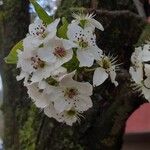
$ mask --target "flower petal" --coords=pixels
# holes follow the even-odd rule
[[[43,39],[43,43],[45,44],[49,42],[51,41],[49,40],[52,40],[56,35],[57,30],[56,29],[52,29],[54,30],[52,31]]]
[[[29,51],[34,50],[39,47],[39,45],[43,44],[41,43],[43,42],[39,39],[35,37],[35,39],[33,36],[29,35],[23,40],[23,47],[24,51]]]
[[[67,109],[68,104],[66,100],[65,101],[64,97],[60,97],[54,101],[54,106],[57,112],[60,113]]]
[[[47,26],[48,32],[52,32],[54,29],[55,31],[60,21],[60,18],[56,19],[55,18],[54,22],[53,22]]]
[[[76,115],[72,116],[65,115],[64,120],[64,121],[67,125],[72,126],[74,122],[75,123],[77,120],[77,116]]]
[[[91,96],[93,92],[93,88],[91,84],[88,82],[79,82],[72,79],[72,76],[64,76],[60,82],[60,86],[62,87],[66,86],[64,87],[73,87],[77,89],[78,89],[79,93],[83,95],[90,96]]]
[[[61,58],[56,58],[56,63],[54,65],[55,68],[58,68],[65,63],[72,59],[73,55],[73,53],[72,49],[66,51],[66,56],[65,56]]]
[[[109,73],[112,84],[113,82],[115,86],[118,86],[118,82],[114,79],[116,79],[116,73],[114,68],[111,68],[110,72]]]
[[[145,74],[148,78],[150,75],[150,64],[144,64],[144,68]]]
[[[71,49],[77,47],[77,44],[73,43],[72,41],[63,39],[63,41],[62,39],[63,45],[66,50]]]
[[[63,76],[67,74],[67,69],[63,67],[61,67],[57,69],[52,72],[52,74],[51,74],[54,79],[58,81],[62,81],[60,80],[64,77]]]
[[[88,66],[86,67],[91,67],[92,66],[94,62],[94,58],[93,54],[92,54],[85,50],[86,51],[82,50],[77,50],[77,57],[80,63],[79,67]]]
[[[150,89],[148,89],[144,87],[142,89],[142,93],[147,100],[150,101]]]
[[[16,77],[17,81],[19,81],[23,79],[24,78],[28,77],[30,75],[24,72],[22,70],[19,76],[18,74]]]
[[[143,79],[143,71],[142,67],[139,67],[135,69],[134,67],[130,67],[130,70],[129,71],[131,75],[133,80],[137,83],[140,84]]]
[[[50,101],[49,100],[49,96],[48,95],[43,93],[44,92],[39,92],[39,90],[37,86],[35,85],[37,84],[32,84],[34,85],[27,86],[28,91],[28,95],[32,98],[35,104],[38,108],[43,108],[47,106],[48,106]]]
[[[101,23],[96,20],[92,18],[89,18],[89,22],[97,28],[102,31],[104,31],[104,29]]]
[[[47,115],[49,118],[53,118],[51,117],[56,118],[57,114],[56,116],[56,111],[52,103],[50,103],[48,107],[44,108],[44,112],[46,116]]]
[[[105,69],[99,67],[99,68],[96,69],[94,73],[93,80],[93,86],[98,86],[102,84],[108,77],[108,75],[105,70]]]
[[[47,46],[46,48],[42,48],[38,50],[38,56],[39,56],[41,60],[51,63],[53,63],[57,60],[56,59],[52,53],[51,50],[50,46],[49,49]]]
[[[149,77],[145,79],[144,82],[144,86],[150,90],[150,77]]]
[[[87,96],[81,95],[80,96],[79,94],[78,99],[75,103],[75,107],[77,111],[85,111],[92,107],[93,105],[91,98]]]
[[[93,46],[88,49],[89,53],[93,54],[95,60],[99,60],[101,57],[103,53],[103,51],[96,46]]]
[[[78,34],[82,34],[83,33],[83,29],[75,23],[71,23],[68,27],[67,36],[71,41],[76,41],[77,37]]]
[[[34,82],[38,82],[49,77],[50,77],[51,73],[55,68],[50,66],[46,65],[44,68],[36,70],[36,72],[34,72],[31,78],[31,81]]]
[[[146,62],[149,61],[150,61],[150,45],[149,44],[145,44],[147,45],[144,45],[142,53],[142,60]]]

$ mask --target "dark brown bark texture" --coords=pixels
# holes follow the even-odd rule
[[[58,9],[57,16],[62,16],[66,15],[70,17],[71,11],[75,11],[80,9],[80,7],[85,7],[87,12],[94,9],[97,15],[96,19],[102,23],[105,29],[104,32],[97,31],[97,43],[100,48],[104,50],[107,55],[109,53],[118,57],[118,63],[123,63],[117,77],[119,85],[116,89],[108,80],[101,86],[95,89],[92,98],[94,106],[84,114],[85,119],[82,119],[80,124],[77,123],[72,127],[57,122],[53,119],[47,117],[39,110],[34,107],[28,99],[23,88],[16,82],[15,77],[16,73],[13,66],[4,65],[4,69],[3,78],[5,86],[4,110],[5,116],[5,146],[6,150],[10,149],[11,150],[120,150],[123,143],[123,138],[126,121],[131,114],[141,105],[147,102],[144,98],[140,97],[139,94],[132,90],[130,78],[128,71],[130,64],[130,58],[136,44],[140,41],[140,45],[144,40],[146,34],[142,35],[142,39],[139,40],[141,34],[146,25],[145,21],[137,15],[135,13],[137,12],[132,2],[128,0],[123,1],[115,0],[108,0],[109,2],[103,0],[99,1],[94,1],[86,0],[82,1],[78,0],[62,0],[60,8]],[[4,55],[8,54],[10,47],[18,40],[25,36],[25,33],[27,33],[28,17],[25,5],[22,4],[26,1],[17,1],[5,0],[4,8],[7,14],[4,19],[4,34],[5,32],[3,48]],[[90,81],[91,73],[83,74],[83,80]],[[148,31],[149,33],[149,26]]]
[[[27,11],[28,6],[28,2],[24,0],[4,0],[4,5],[0,6],[1,7],[0,12],[0,20],[1,40],[2,40],[0,52],[1,54],[1,64],[0,64],[2,72],[2,78],[4,87],[4,102],[3,106],[5,123],[4,140],[5,149],[10,150],[15,150],[19,149],[19,127],[18,120],[21,116],[20,115],[18,119],[17,108],[22,108],[23,110],[22,100],[25,105],[26,98],[24,97],[25,93],[23,90],[22,86],[17,83],[16,80],[16,71],[15,66],[11,65],[6,65],[4,61],[4,57],[8,55],[9,52],[13,45],[17,43],[20,40],[25,37],[25,36],[28,31],[29,20],[28,9]]]

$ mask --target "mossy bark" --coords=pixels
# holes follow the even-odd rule
[[[63,0],[57,13],[57,16],[63,16],[65,15],[70,16],[72,10],[77,10],[82,7],[86,7],[86,12],[96,8],[97,17],[96,18],[103,24],[105,31],[103,32],[97,31],[97,38],[98,36],[97,45],[104,50],[107,55],[109,51],[113,55],[118,55],[119,63],[124,63],[122,66],[117,78],[119,85],[116,89],[109,81],[106,81],[104,85],[96,89],[92,98],[94,106],[84,114],[85,119],[82,119],[80,124],[77,123],[72,127],[57,122],[53,119],[48,118],[29,101],[26,95],[26,90],[17,83],[15,79],[16,72],[13,66],[3,65],[4,74],[3,75],[3,79],[5,87],[4,100],[5,126],[5,137],[4,141],[6,150],[65,150],[120,150],[122,146],[124,132],[126,121],[131,114],[142,104],[146,102],[142,97],[138,97],[138,93],[133,93],[131,86],[130,78],[128,71],[130,64],[130,56],[134,49],[134,46],[137,42],[146,24],[144,20],[131,12],[137,12],[134,6],[129,0],[123,1],[116,0],[110,1],[111,5],[105,1],[96,1],[99,3],[92,5],[93,1],[89,0],[80,1],[80,0]],[[27,5],[27,1],[7,0],[5,2],[4,9],[7,15],[4,18],[4,34],[5,32],[3,47],[4,55],[6,56],[12,45],[19,40],[24,37],[27,32],[27,28],[29,21],[26,5]],[[85,80],[92,76],[90,72],[82,77]],[[128,9],[128,11],[122,11],[122,9]],[[118,10],[113,11],[116,7]],[[92,8],[92,6],[96,7]]]
[[[24,0],[5,0],[0,13],[1,22],[1,26],[3,30],[2,33],[3,31],[2,40],[3,38],[1,53],[3,58],[2,59],[2,69],[3,71],[2,76],[4,92],[4,102],[3,106],[5,123],[4,144],[6,150],[15,150],[20,149],[19,136],[18,132],[19,128],[17,114],[16,112],[17,108],[21,106],[23,110],[22,102],[25,101],[25,93],[22,86],[17,83],[16,80],[16,72],[15,65],[6,65],[4,61],[4,57],[7,56],[13,45],[17,43],[20,40],[25,37],[25,36],[28,31],[29,20],[28,7],[28,1]]]
[[[123,62],[123,64],[117,78],[120,84],[116,89],[109,81],[105,83],[104,87],[97,88],[94,92],[93,98],[94,107],[85,113],[85,118],[87,119],[82,119],[81,124],[75,124],[72,128],[65,125],[61,125],[53,120],[46,117],[42,123],[42,127],[40,131],[39,138],[37,145],[37,148],[44,149],[62,150],[63,149],[74,150],[78,149],[79,150],[119,150],[122,148],[124,131],[126,122],[130,115],[141,105],[147,101],[141,97],[139,97],[139,93],[134,93],[131,87],[130,76],[128,71],[130,64],[130,58],[133,51],[135,45],[138,41],[141,34],[146,24],[144,20],[135,14],[136,10],[133,4],[129,1],[122,2],[118,1],[113,1],[113,5],[108,5],[111,3],[107,3],[102,1],[97,4],[97,10],[95,10],[97,14],[96,19],[100,21],[104,25],[105,31],[103,32],[97,31],[97,43],[105,52],[107,55],[109,52],[113,55],[118,55],[119,64]],[[87,12],[93,10],[91,1],[85,1],[71,0],[73,1],[62,0],[62,3],[60,7],[57,12],[57,16],[62,16],[66,15],[71,16],[71,11],[77,11],[85,7]],[[87,74],[83,77],[89,78],[91,74]],[[101,9],[103,4],[103,10]],[[119,10],[114,10],[116,8]],[[122,6],[120,9],[120,5]]]

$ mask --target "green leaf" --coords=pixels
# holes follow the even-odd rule
[[[34,7],[36,12],[37,12],[38,15],[41,20],[43,20],[44,23],[48,24],[52,23],[53,19],[53,17],[48,15],[44,9],[35,1],[37,0],[30,0],[30,1]]]
[[[22,50],[23,48],[23,41],[22,40],[16,44],[12,49],[7,57],[5,57],[5,62],[9,64],[16,64],[18,59],[17,56],[17,50]]]
[[[71,72],[79,68],[79,62],[76,56],[75,52],[74,50],[74,54],[71,60],[63,65],[63,67],[64,67],[69,71],[67,72]]]
[[[58,37],[62,38],[67,39],[67,31],[69,23],[68,22],[64,16],[62,19],[62,25],[58,30],[57,35],[58,33]]]
[[[87,22],[87,20],[82,20],[80,21],[80,25],[83,29],[84,28]]]

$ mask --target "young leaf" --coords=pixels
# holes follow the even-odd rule
[[[30,1],[34,7],[36,12],[37,12],[38,15],[41,20],[43,20],[44,23],[48,24],[52,23],[53,19],[53,17],[48,15],[44,9],[35,1],[37,0],[30,0]]]
[[[57,32],[58,36],[58,37],[62,38],[67,39],[67,31],[69,23],[68,22],[64,16],[62,19],[62,25],[58,30],[58,34]]]
[[[79,68],[79,62],[76,56],[75,51],[74,54],[71,60],[68,62],[64,64],[63,63],[63,67],[64,67],[70,72],[71,72]]]
[[[22,40],[16,44],[12,49],[7,57],[5,57],[5,62],[9,64],[16,64],[18,59],[17,56],[17,50],[22,50],[23,48],[23,41]]]

